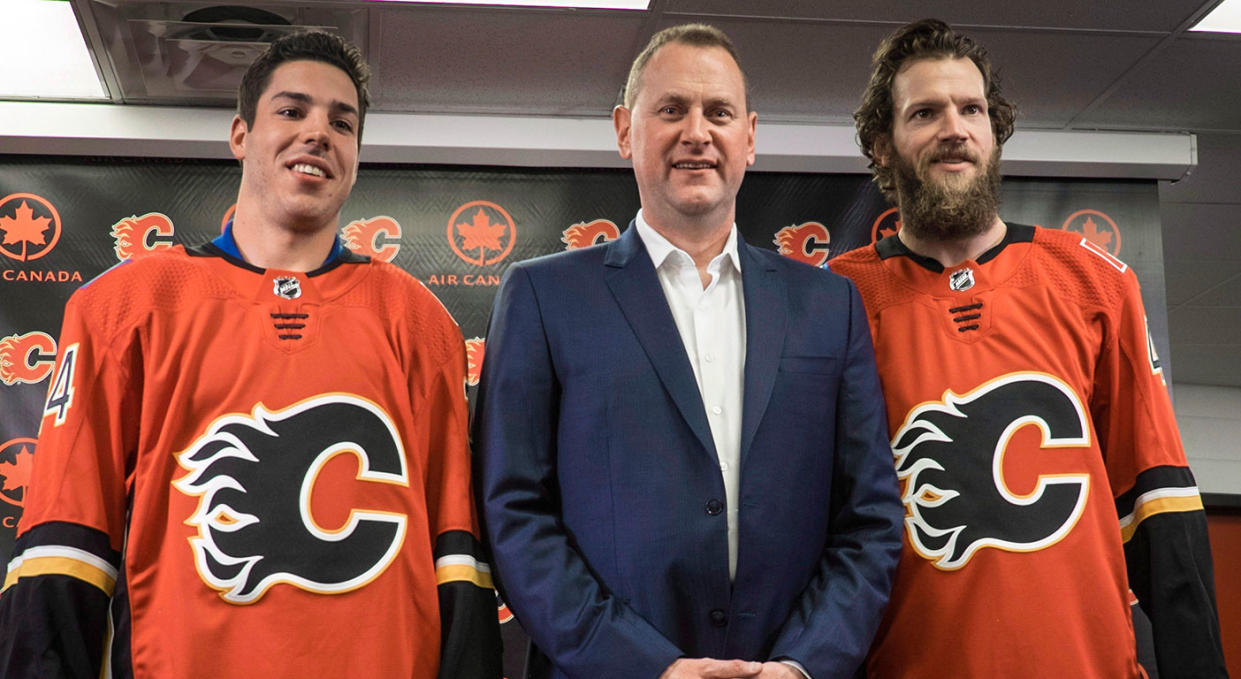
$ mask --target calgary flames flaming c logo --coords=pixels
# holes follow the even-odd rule
[[[110,234],[115,240],[114,250],[119,261],[140,259],[173,245],[174,226],[170,218],[161,213],[152,212],[139,216],[135,215],[116,222],[112,227]]]
[[[379,216],[370,219],[351,222],[342,231],[345,245],[355,252],[382,261],[391,262],[400,250],[401,226],[395,219],[387,216]]]
[[[260,404],[250,413],[233,413],[216,421],[176,459],[189,473],[172,483],[179,492],[199,498],[196,510],[185,522],[198,530],[190,541],[200,577],[228,603],[248,605],[259,600],[271,586],[282,583],[320,594],[338,594],[362,587],[380,575],[396,558],[405,537],[407,518],[405,514],[356,507],[373,502],[373,484],[408,486],[409,477],[400,437],[390,417],[375,404],[349,394],[324,394],[279,411],[268,411]],[[316,519],[316,483],[328,482],[320,478],[332,459],[343,454],[356,459],[356,482],[346,492],[333,494],[332,501],[342,503],[349,509],[343,527],[323,527]]]
[[[54,366],[56,354],[56,342],[49,334],[39,331],[4,337],[0,342],[0,383],[11,386],[18,383],[35,384],[47,378]]]
[[[603,219],[597,219],[590,222],[582,222],[576,223],[563,231],[561,240],[566,244],[566,250],[573,250],[607,242],[619,238],[620,231],[616,224],[609,220]]]
[[[829,257],[830,234],[826,226],[818,222],[811,221],[782,228],[776,233],[773,243],[778,246],[778,252],[795,260],[817,267],[822,266]]]

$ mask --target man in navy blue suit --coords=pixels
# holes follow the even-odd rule
[[[691,24],[659,32],[632,65],[624,103],[613,112],[619,152],[633,162],[642,208],[627,231],[611,244],[526,261],[510,268],[500,288],[489,327],[488,352],[476,401],[474,432],[482,503],[501,592],[534,642],[530,675],[551,677],[671,679],[685,677],[826,679],[852,676],[867,650],[888,598],[903,519],[865,312],[853,286],[843,278],[746,245],[734,227],[735,195],[755,154],[756,114],[748,109],[745,79],[729,39],[712,27]]]

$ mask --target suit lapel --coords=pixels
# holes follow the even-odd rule
[[[752,246],[739,241],[739,252],[742,265],[742,276],[745,306],[746,346],[741,444],[741,461],[743,465],[769,402],[783,349],[787,323],[787,299],[785,282],[774,265],[765,263]]]
[[[606,282],[659,378],[683,417],[712,459],[717,457],[700,393],[679,333],[653,266],[634,225],[631,221],[629,228],[609,248],[604,258]]]

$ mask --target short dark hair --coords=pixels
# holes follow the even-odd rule
[[[279,38],[271,43],[265,52],[250,65],[243,77],[238,94],[238,114],[250,129],[254,125],[258,100],[269,84],[273,72],[282,64],[293,61],[319,61],[336,67],[348,75],[356,88],[358,103],[358,142],[360,146],[363,123],[369,103],[367,84],[370,77],[370,70],[357,47],[337,35],[321,31],[300,31]]]
[[[742,75],[746,98],[747,110],[749,106],[749,95],[748,82],[733,43],[724,32],[714,26],[698,23],[690,23],[666,28],[654,34],[648,43],[632,63],[624,91],[624,106],[631,109],[636,100],[640,87],[640,80],[651,57],[662,47],[670,43],[674,43],[704,48],[717,47],[724,49],[733,59]]]
[[[869,160],[875,183],[890,200],[895,200],[895,189],[892,169],[875,163],[876,144],[890,140],[893,127],[893,105],[892,90],[895,77],[907,63],[925,59],[971,59],[982,75],[992,129],[998,149],[1013,134],[1017,108],[1002,95],[998,75],[993,69],[986,49],[968,37],[956,33],[948,24],[936,19],[925,19],[904,26],[885,38],[874,54],[872,72],[860,106],[853,114],[861,150]]]

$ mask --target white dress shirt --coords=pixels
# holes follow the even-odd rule
[[[712,434],[725,489],[730,580],[735,577],[738,551],[738,515],[740,472],[740,447],[746,347],[745,308],[738,248],[738,233],[734,223],[722,252],[710,261],[707,268],[710,280],[705,289],[691,256],[671,243],[647,224],[640,209],[635,220],[637,231],[653,263],[694,373]],[[801,664],[791,659],[780,659],[808,679],[809,675]]]
[[[734,224],[722,252],[711,260],[706,268],[711,280],[704,288],[696,266],[689,254],[673,245],[649,225],[639,210],[635,221],[638,233],[653,263],[695,376],[710,428],[724,484],[728,538],[730,578],[735,577],[737,560],[740,448],[746,340],[744,303],[738,247],[738,233]]]

